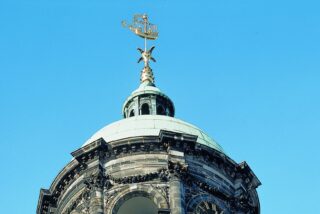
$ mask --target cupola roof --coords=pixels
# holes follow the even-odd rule
[[[223,153],[224,153],[222,147],[199,128],[191,124],[176,118],[166,116],[156,115],[141,115],[143,116],[133,117],[129,118],[120,120],[106,126],[97,132],[89,139],[86,142],[83,146],[87,145],[92,142],[101,138],[102,138],[107,142],[112,144],[112,142],[122,139],[127,139],[135,137],[152,136],[159,136],[161,131],[169,131],[184,134],[194,135],[197,136],[197,143],[207,146]]]
[[[124,118],[125,118],[147,114],[154,115],[165,115],[173,117],[175,112],[174,105],[170,98],[165,94],[157,87],[153,84],[148,83],[143,81],[138,88],[132,92],[130,96],[126,100],[123,105],[122,111]],[[143,112],[143,106],[147,106],[148,112]]]

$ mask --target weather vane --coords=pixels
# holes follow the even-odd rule
[[[149,22],[148,17],[146,14],[136,14],[138,15],[134,15],[132,24],[128,24],[124,21],[122,21],[122,25],[130,30],[135,34],[144,39],[144,51],[140,48],[137,49],[141,52],[141,56],[138,61],[139,64],[142,61],[144,61],[144,67],[142,71],[141,78],[141,83],[145,82],[150,83],[154,86],[154,79],[153,75],[152,70],[149,65],[150,60],[151,60],[156,63],[156,60],[152,57],[152,53],[155,47],[154,46],[147,50],[147,40],[156,40],[158,37],[158,33],[157,26]]]

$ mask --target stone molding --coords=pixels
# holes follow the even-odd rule
[[[115,142],[108,143],[101,139],[93,142],[73,152],[74,159],[64,168],[61,171],[55,179],[49,190],[41,189],[37,209],[38,214],[52,213],[56,214],[61,200],[67,198],[68,192],[73,183],[77,180],[80,185],[86,185],[87,191],[100,190],[104,193],[108,193],[105,197],[109,197],[108,191],[118,186],[135,185],[148,185],[153,189],[160,184],[165,184],[175,177],[180,179],[187,189],[191,187],[209,195],[213,195],[220,200],[227,201],[230,206],[237,210],[248,211],[259,214],[260,210],[258,197],[255,189],[261,184],[246,162],[238,164],[224,154],[218,151],[203,145],[196,143],[197,136],[166,131],[161,131],[159,137],[142,137],[119,140]],[[156,171],[119,178],[116,178],[104,170],[104,164],[112,160],[115,160],[121,157],[134,157],[135,154],[163,154],[167,155],[168,159],[166,167],[157,169]],[[234,184],[235,192],[231,195],[211,184],[188,169],[188,158],[192,158],[201,164],[204,164],[214,168],[220,172],[229,180]],[[81,199],[73,199],[78,205],[70,205],[74,207],[80,206],[78,202],[84,199],[83,195]],[[162,196],[168,205],[168,195]],[[191,196],[186,195],[186,200],[191,200]],[[84,179],[79,182],[79,178]],[[160,209],[169,209],[169,207]],[[67,213],[71,213],[70,209]]]

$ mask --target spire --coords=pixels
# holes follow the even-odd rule
[[[154,85],[154,78],[152,70],[149,65],[150,60],[154,61],[152,62],[156,62],[156,61],[152,56],[152,51],[153,51],[155,47],[153,46],[150,50],[146,51],[141,50],[143,49],[138,48],[141,54],[141,56],[138,61],[139,64],[143,59],[144,63],[144,67],[141,73],[141,77],[140,80],[141,84],[145,84],[143,83],[150,85]]]
[[[158,34],[157,27],[149,22],[148,17],[146,14],[141,15],[139,14],[134,16],[132,24],[127,25],[125,21],[122,22],[122,25],[127,28],[135,34],[144,39],[144,48],[137,48],[141,55],[139,59],[138,58],[138,63],[143,62],[144,66],[141,72],[140,85],[137,90],[133,91],[131,95],[127,99],[124,104],[122,111],[124,118],[143,115],[161,115],[173,117],[175,112],[174,105],[170,98],[160,91],[160,89],[155,86],[154,82],[154,77],[153,72],[150,66],[150,62],[156,62],[152,55],[155,46],[152,46],[148,51],[147,44],[147,40],[155,40],[158,38]]]
[[[141,72],[140,83],[143,84],[150,85],[154,86],[154,76],[152,70],[150,66],[150,61],[156,62],[156,60],[152,57],[152,53],[155,47],[155,46],[151,47],[148,51],[147,48],[147,40],[155,40],[159,37],[158,36],[157,26],[150,23],[146,14],[140,15],[142,14],[136,14],[138,15],[134,15],[133,22],[132,24],[127,25],[125,21],[121,22],[124,27],[128,27],[133,33],[144,39],[144,49],[138,48],[139,53],[140,52],[141,56],[138,61],[139,64],[142,60],[144,63],[144,67]]]
[[[154,76],[151,68],[148,66],[149,67],[144,67],[142,71],[141,72],[140,83],[143,84],[155,86],[154,81]]]

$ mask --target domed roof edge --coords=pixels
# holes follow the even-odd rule
[[[85,142],[84,146],[102,137],[106,142],[110,142],[126,138],[142,136],[159,136],[161,130],[165,130],[180,133],[184,133],[198,136],[197,141],[200,144],[205,145],[221,152],[224,153],[222,147],[204,132],[202,130],[195,126],[182,120],[175,118],[166,116],[154,115],[144,115],[123,119],[110,124],[101,129]]]

